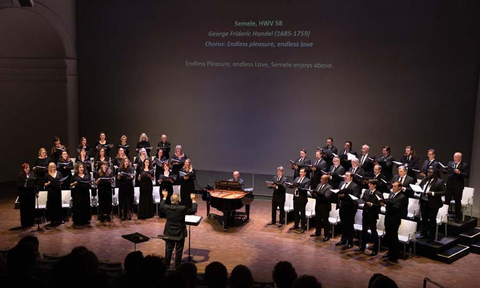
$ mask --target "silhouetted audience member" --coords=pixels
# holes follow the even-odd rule
[[[33,246],[37,259],[40,259],[41,257],[39,250],[39,241],[37,237],[35,236],[26,236],[19,240],[18,244],[22,244],[27,243]]]
[[[397,284],[390,278],[382,274],[376,273],[370,278],[368,288],[398,288]]]
[[[2,283],[2,287],[36,287],[30,285],[39,285],[42,283],[32,275],[32,270],[35,265],[37,260],[35,250],[33,246],[29,243],[22,243],[18,244],[8,252],[7,261],[7,276]]]
[[[112,288],[135,288],[140,287],[141,281],[140,282],[141,276],[141,272],[142,264],[144,257],[142,251],[135,251],[129,253],[126,257],[124,261],[124,274],[112,280],[111,285]]]
[[[212,288],[225,288],[227,284],[228,280],[228,273],[226,267],[222,263],[218,262],[212,262],[206,266],[205,271],[204,280],[207,287]]]
[[[188,281],[188,287],[191,288],[196,288],[197,276],[197,268],[195,264],[190,262],[185,262],[187,263],[182,263],[176,270],[184,274]]]
[[[142,287],[147,288],[153,287],[165,277],[166,272],[167,268],[165,263],[164,258],[159,257],[154,255],[149,255],[143,258],[141,268],[142,273],[141,277]]]
[[[54,267],[52,271],[50,282],[50,288],[59,288],[68,287],[79,288],[88,287],[87,270],[87,266],[84,260],[82,255],[76,254],[69,254],[61,259]]]
[[[249,268],[243,265],[237,265],[232,271],[232,272],[229,279],[229,286],[232,288],[250,288],[254,285],[254,280],[251,272]]]
[[[272,272],[272,277],[276,287],[281,288],[292,288],[294,283],[297,278],[297,274],[295,269],[291,263],[287,261],[279,261],[275,266]]]
[[[294,283],[294,288],[322,288],[322,286],[315,276],[307,275],[301,275]]]
[[[155,286],[157,288],[188,288],[188,280],[182,272],[178,271],[173,271],[165,276],[164,279]]]

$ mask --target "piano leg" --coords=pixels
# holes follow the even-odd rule
[[[227,231],[228,229],[230,218],[230,212],[226,211],[224,211],[223,227],[224,231]]]
[[[247,222],[250,221],[250,216],[249,218],[250,214],[250,204],[246,204],[245,207],[246,216],[246,220]]]
[[[208,201],[206,201],[207,207],[207,217],[211,216],[210,215],[210,202]]]

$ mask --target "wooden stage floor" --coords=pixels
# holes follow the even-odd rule
[[[325,287],[367,287],[369,278],[375,273],[382,273],[394,279],[400,287],[422,287],[424,277],[428,277],[448,287],[478,287],[477,279],[480,263],[480,255],[470,254],[452,264],[446,264],[417,256],[406,260],[402,260],[396,265],[391,265],[381,259],[381,254],[374,257],[354,252],[355,248],[345,251],[333,245],[339,240],[338,236],[326,243],[309,237],[314,228],[303,235],[288,231],[291,223],[281,229],[266,225],[270,220],[270,201],[257,199],[251,205],[251,221],[241,226],[232,228],[227,232],[223,232],[221,225],[214,219],[205,218],[198,227],[192,227],[192,253],[197,263],[198,270],[202,272],[207,264],[213,261],[219,261],[225,264],[230,272],[238,264],[245,264],[252,270],[255,280],[263,282],[271,281],[271,271],[277,261],[286,260],[292,262],[298,273],[315,275]],[[122,222],[116,219],[110,224],[98,223],[95,215],[91,227],[84,229],[73,229],[71,221],[56,229],[36,234],[40,241],[40,249],[42,253],[50,253],[67,254],[73,247],[82,245],[93,251],[99,258],[122,261],[127,254],[133,250],[133,244],[123,239],[121,235],[137,232],[151,237],[163,233],[165,220],[157,218],[146,220],[135,220]],[[0,248],[13,247],[20,238],[26,235],[31,235],[30,229],[11,229],[19,226],[19,210],[12,209],[15,193],[10,186],[0,185]],[[153,239],[136,247],[145,254],[164,255],[164,241]],[[197,215],[206,216],[206,205],[197,194],[199,206]]]

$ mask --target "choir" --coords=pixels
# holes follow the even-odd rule
[[[160,186],[160,191],[166,191],[170,197],[173,193],[174,184],[180,186],[180,197],[182,205],[193,206],[189,195],[195,192],[195,172],[191,160],[183,152],[181,145],[176,145],[174,155],[169,158],[171,144],[167,140],[167,135],[161,135],[161,140],[156,149],[152,149],[145,133],[141,134],[135,150],[136,155],[132,160],[129,156],[130,151],[126,135],[121,136],[117,147],[107,141],[106,134],[101,132],[95,146],[90,147],[85,137],[81,138],[76,150],[77,154],[75,160],[68,155],[67,148],[61,144],[60,138],[55,136],[49,157],[45,148],[41,148],[34,162],[32,172],[29,164],[24,163],[17,178],[17,183],[20,205],[22,227],[28,227],[33,226],[35,217],[35,199],[39,191],[48,191],[46,209],[48,226],[57,226],[64,223],[65,216],[62,207],[62,190],[69,190],[71,194],[71,206],[73,227],[82,228],[90,225],[91,215],[91,204],[92,195],[98,196],[98,219],[102,222],[111,222],[113,196],[117,190],[119,215],[122,220],[131,220],[133,215],[135,189],[139,189],[137,219],[144,219],[153,218],[154,211],[153,186]],[[156,151],[156,155],[148,156],[152,150]],[[110,156],[110,152],[115,149],[116,155]]]

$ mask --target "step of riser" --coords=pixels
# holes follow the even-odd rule
[[[468,246],[463,249],[464,250],[459,251],[448,257],[443,257],[446,255],[437,254],[435,258],[436,258],[435,260],[445,263],[449,264],[454,262],[463,257],[469,254],[469,248]]]

